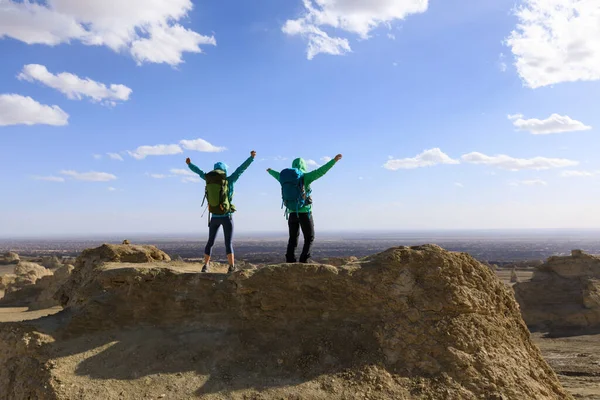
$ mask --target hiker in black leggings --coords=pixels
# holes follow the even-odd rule
[[[305,206],[298,210],[287,210],[288,216],[289,239],[286,254],[286,262],[293,263],[297,261],[295,251],[298,245],[299,233],[301,228],[304,238],[304,246],[299,259],[300,263],[305,263],[309,262],[311,255],[311,248],[315,238],[314,223],[312,212],[312,201],[309,196],[309,201]],[[292,164],[292,168],[296,168],[303,173],[304,187],[307,194],[310,195],[311,191],[311,183],[324,176],[338,161],[342,159],[342,155],[338,154],[331,160],[319,168],[313,171],[307,172],[307,166],[305,160],[301,158],[295,159]],[[280,181],[280,173],[269,168],[267,172],[276,179]]]

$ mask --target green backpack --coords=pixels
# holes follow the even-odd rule
[[[206,186],[205,189],[205,196],[202,205],[204,205],[204,201],[208,201],[208,209],[211,214],[222,215],[235,211],[231,203],[230,204],[228,182],[226,173],[220,170],[213,170],[205,175]]]

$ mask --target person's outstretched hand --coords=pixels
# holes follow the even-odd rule
[[[335,159],[336,163],[337,162],[342,159],[342,154],[337,154],[334,159]]]
[[[256,151],[252,150],[254,151],[251,151],[251,156],[253,159],[256,155]]]
[[[186,158],[186,164],[188,164],[188,166],[191,162],[190,158]]]
[[[267,168],[267,172],[270,172],[271,170],[271,168]]]

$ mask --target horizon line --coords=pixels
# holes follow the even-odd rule
[[[432,228],[389,230],[366,229],[358,230],[323,230],[319,231],[319,236],[375,234],[384,235],[390,235],[399,234],[403,235],[412,234],[437,234],[466,233],[585,233],[600,232],[600,227],[596,228]],[[0,235],[0,240],[39,239],[89,239],[126,237],[149,237],[162,238],[183,237],[188,238],[194,236],[201,240],[207,233],[203,231],[199,232],[136,232],[92,233],[58,233],[36,234]],[[237,238],[250,236],[254,237],[267,236],[271,237],[276,236],[287,237],[288,233],[284,231],[243,231],[235,233]]]

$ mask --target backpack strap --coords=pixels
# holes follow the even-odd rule
[[[207,187],[205,187],[205,191],[201,206],[202,208],[207,200],[208,192],[208,191]],[[208,208],[208,205],[207,206]]]

